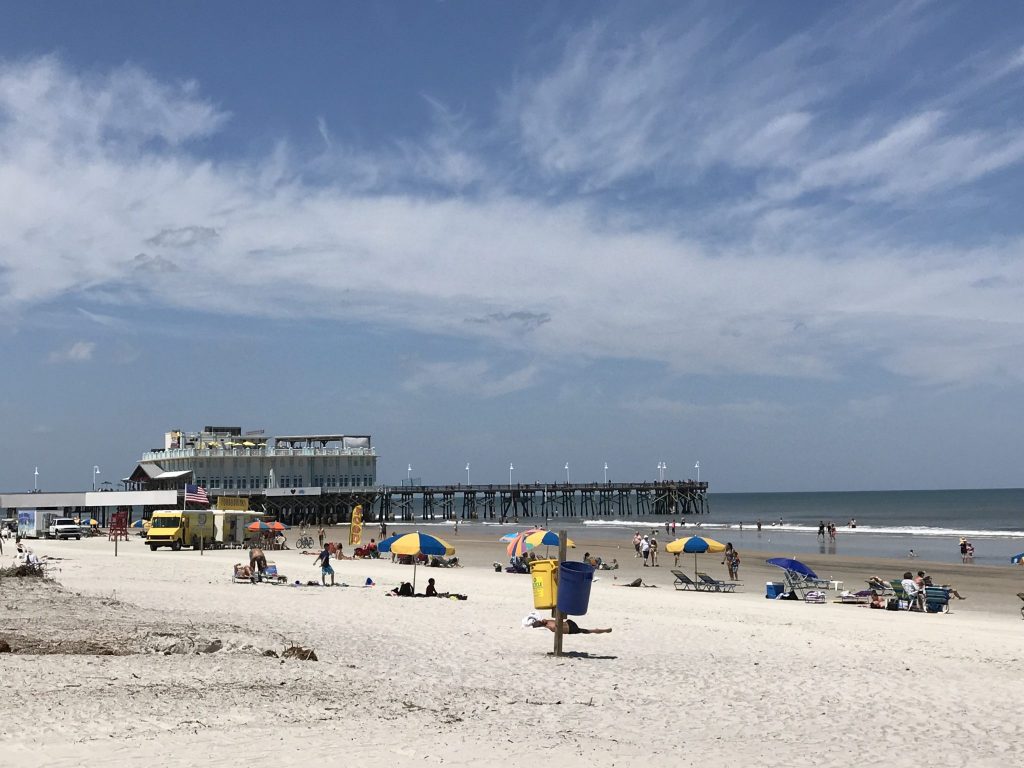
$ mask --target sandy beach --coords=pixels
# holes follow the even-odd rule
[[[466,593],[468,601],[389,598],[384,592],[412,575],[412,568],[381,560],[340,561],[335,588],[232,584],[229,573],[243,551],[150,552],[137,537],[120,545],[117,559],[107,539],[29,542],[38,554],[52,557],[53,585],[25,579],[0,581],[0,632],[15,652],[0,654],[5,692],[0,764],[60,766],[135,765],[159,766],[269,764],[279,767],[354,761],[369,765],[496,765],[538,759],[569,766],[636,764],[699,766],[717,764],[856,766],[1008,766],[1024,760],[1024,672],[1019,664],[1024,642],[1018,592],[1024,590],[1024,570],[826,557],[804,559],[821,574],[858,590],[870,574],[897,579],[907,567],[924,568],[968,597],[943,615],[868,610],[855,606],[765,600],[764,585],[780,573],[751,555],[741,565],[742,590],[733,595],[674,591],[669,555],[658,568],[640,568],[630,546],[580,541],[578,549],[621,561],[620,571],[599,573],[582,627],[613,627],[611,634],[565,637],[566,658],[551,658],[552,633],[520,626],[532,606],[530,577],[494,572],[490,563],[507,559],[490,532],[467,526],[451,539],[465,568],[417,570],[419,591],[432,575],[442,591]],[[271,556],[291,581],[319,579],[312,557],[290,549]],[[291,644],[314,649],[318,661],[277,658]],[[701,568],[725,578],[717,556],[699,556]],[[658,588],[631,589],[618,586],[639,576]],[[693,556],[682,558],[681,569],[693,573]],[[10,564],[13,545],[7,544],[2,563]]]

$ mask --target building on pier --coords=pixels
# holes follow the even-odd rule
[[[148,490],[182,487],[185,482],[203,486],[212,495],[271,495],[282,492],[294,496],[301,489],[363,489],[376,487],[377,457],[369,435],[316,434],[267,437],[260,431],[243,433],[241,428],[206,426],[201,432],[189,433],[176,430],[166,433],[164,447],[145,452],[134,470],[125,482],[131,487]]]

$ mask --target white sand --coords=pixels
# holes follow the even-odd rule
[[[34,543],[37,553],[65,557],[55,577],[67,588],[108,603],[82,601],[83,611],[45,604],[8,580],[0,584],[0,632],[57,632],[57,611],[81,633],[110,638],[112,622],[138,621],[147,639],[163,623],[179,633],[192,622],[201,636],[225,639],[225,649],[213,654],[108,656],[0,654],[5,703],[0,721],[0,765],[75,766],[298,765],[502,765],[541,760],[553,765],[646,765],[1007,766],[1024,764],[1024,626],[1016,607],[1000,612],[959,610],[947,615],[926,615],[766,600],[756,579],[745,593],[730,595],[675,592],[666,567],[657,570],[658,589],[616,588],[611,573],[601,573],[581,626],[614,626],[611,635],[565,637],[565,649],[588,657],[551,658],[552,633],[520,628],[531,607],[530,577],[494,573],[485,564],[500,556],[499,546],[459,546],[471,565],[462,569],[419,569],[418,589],[433,575],[443,590],[470,594],[468,602],[384,597],[386,589],[411,576],[411,568],[380,561],[340,562],[337,580],[359,585],[369,575],[380,585],[372,589],[328,589],[233,585],[228,574],[241,552],[149,552],[137,538],[121,546],[118,559],[104,540]],[[272,557],[292,580],[319,578],[311,558],[289,550]],[[290,640],[316,649],[317,663],[258,657],[261,649],[281,650]]]

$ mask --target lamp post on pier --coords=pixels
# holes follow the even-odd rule
[[[513,464],[510,461],[509,470],[509,484],[511,487],[512,483],[512,475],[514,468]]]
[[[467,486],[470,485],[470,464],[471,463],[467,462],[465,468],[467,479]]]
[[[696,478],[698,484],[700,481],[700,461],[698,460],[695,465],[696,473]]]
[[[608,475],[607,477],[608,469],[608,463],[604,461],[604,468],[603,466],[604,476],[604,483],[607,484],[608,482]]]
[[[34,483],[33,492],[38,492],[38,478],[39,474],[38,467],[35,467],[34,472]]]
[[[570,467],[568,462],[566,462],[564,467],[566,474],[566,480],[567,486],[570,482]]]
[[[657,464],[657,468],[659,472],[659,481],[662,482],[664,481],[664,473],[667,468],[666,463],[662,461]]]
[[[100,469],[98,465],[94,465],[93,469],[92,488],[93,491],[96,491],[97,486],[96,481],[97,476],[100,474]]]

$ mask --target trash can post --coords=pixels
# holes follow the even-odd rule
[[[565,614],[556,607],[555,614],[556,622],[554,644],[554,656],[562,656],[563,646],[563,629],[565,621]],[[559,565],[565,561],[567,550],[566,543],[567,533],[564,529],[559,532],[559,550],[558,557]]]

